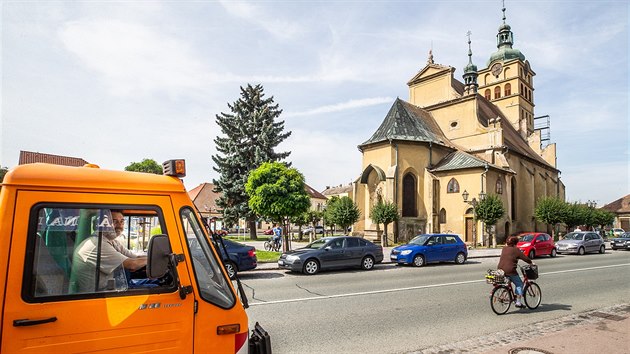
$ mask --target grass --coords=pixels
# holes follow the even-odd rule
[[[257,259],[259,263],[268,263],[277,262],[281,254],[280,252],[266,251],[257,249],[256,252]]]

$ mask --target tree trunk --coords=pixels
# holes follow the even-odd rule
[[[248,220],[247,224],[248,224],[250,236],[251,240],[257,240],[256,220]]]
[[[381,240],[381,244],[383,247],[387,247],[388,245],[387,243],[388,239],[387,232],[387,228],[388,224],[384,224],[383,233],[380,235],[382,235]]]

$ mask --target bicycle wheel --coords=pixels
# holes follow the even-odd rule
[[[540,287],[534,282],[530,282],[525,285],[523,295],[524,293],[524,299],[526,306],[530,309],[536,309],[540,304],[542,299],[542,295]]]
[[[494,288],[491,294],[490,300],[491,308],[497,315],[501,315],[506,313],[509,309],[511,305],[512,301],[512,295],[510,290],[505,286],[499,286]]]
[[[267,251],[272,251],[272,245],[270,241],[265,241],[264,244],[264,249]]]

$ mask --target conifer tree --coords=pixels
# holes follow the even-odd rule
[[[216,203],[223,211],[223,217],[226,224],[231,225],[236,224],[241,217],[247,220],[251,238],[256,240],[256,230],[255,226],[256,216],[248,206],[249,197],[245,191],[245,185],[250,172],[265,162],[278,162],[289,156],[290,152],[275,152],[276,147],[289,136],[292,132],[284,132],[284,121],[277,120],[283,111],[274,102],[273,97],[265,98],[263,86],[259,84],[254,86],[248,84],[245,88],[241,87],[241,97],[232,104],[227,103],[231,113],[222,112],[216,116],[217,123],[221,129],[222,135],[217,136],[214,140],[218,154],[211,156],[215,164],[214,170],[220,174],[219,179],[212,181],[215,185],[215,191],[222,194]]]

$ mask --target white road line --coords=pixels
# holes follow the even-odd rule
[[[319,296],[300,298],[262,302],[249,303],[250,306],[254,306],[278,304],[287,303],[329,299],[367,295],[406,291],[440,287],[485,282],[485,279],[478,279],[480,280],[475,280],[428,285],[381,290],[351,293],[332,295]],[[619,267],[630,266],[629,262],[624,264],[612,265],[575,269],[541,273],[539,275],[546,275],[593,270]]]

